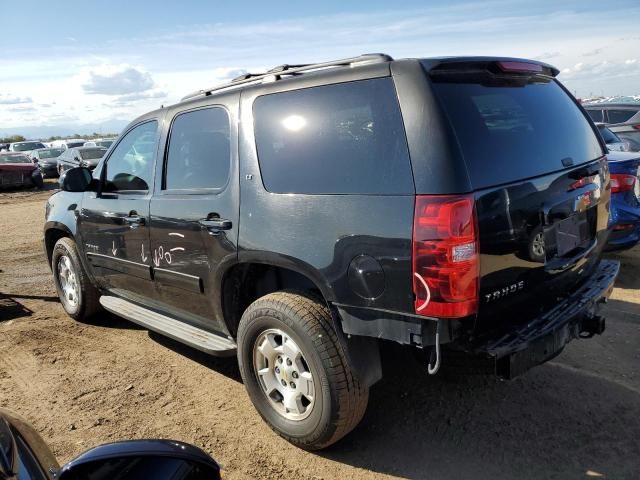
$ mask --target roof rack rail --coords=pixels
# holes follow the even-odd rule
[[[305,64],[293,65],[285,64],[277,66],[263,73],[248,73],[238,76],[227,83],[210,88],[196,91],[182,98],[181,101],[183,101],[202,96],[209,96],[214,92],[253,83],[279,80],[284,75],[296,75],[317,70],[333,67],[348,66],[363,64],[380,63],[393,61],[392,57],[383,53],[371,53],[358,56],[330,61],[311,64]]]

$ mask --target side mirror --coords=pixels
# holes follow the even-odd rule
[[[83,167],[75,167],[64,172],[61,176],[59,181],[60,183],[60,187],[63,191],[74,192],[84,192],[89,190],[93,179],[91,171],[87,168]]]
[[[0,408],[0,479],[39,479],[43,478],[61,480],[134,480],[143,479],[166,480],[221,480],[220,467],[208,454],[196,447],[182,442],[170,440],[139,440],[118,442],[102,445],[89,450],[60,468],[53,454],[44,441],[27,421],[15,414]]]
[[[208,455],[197,447],[177,441],[169,440],[134,440],[108,444],[96,447],[84,453],[61,468],[57,478],[61,480],[82,480],[105,479],[134,480],[146,478],[157,480],[217,480],[221,478],[219,465]]]

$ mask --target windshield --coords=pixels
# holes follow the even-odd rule
[[[16,153],[16,154],[7,153],[9,154],[4,154],[0,155],[0,163],[24,163],[28,164],[32,163],[30,159],[25,155]]]
[[[82,150],[79,150],[81,158],[84,160],[98,159],[102,157],[107,149],[101,148],[86,148]]]
[[[83,146],[85,142],[83,141],[81,142],[70,142],[66,143],[67,147],[68,148],[72,148],[79,147]]]
[[[97,146],[105,147],[107,148],[111,146],[113,142],[112,140],[106,140],[104,141],[99,141],[95,142]]]
[[[13,146],[13,150],[19,152],[25,151],[29,151],[40,148],[45,148],[45,145],[40,142],[23,142],[21,143],[14,143]]]
[[[605,141],[606,144],[618,143],[622,141],[609,129],[603,126],[598,126],[600,133]]]
[[[543,77],[530,77],[513,81],[490,75],[463,74],[451,78],[446,75],[433,78],[433,88],[450,123],[459,147],[459,151],[466,163],[472,184],[477,189],[539,176],[600,158],[604,153],[596,135],[585,115],[556,81]]]
[[[64,149],[60,148],[54,148],[56,149],[52,149],[42,150],[38,152],[38,156],[40,159],[44,159],[55,158],[61,155],[64,151]]]

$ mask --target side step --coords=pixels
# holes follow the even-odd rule
[[[151,330],[176,340],[211,355],[220,356],[230,356],[236,353],[236,344],[231,340],[172,318],[137,305],[118,297],[103,295],[100,299],[100,304],[108,311]]]

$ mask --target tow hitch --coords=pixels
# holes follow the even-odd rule
[[[585,316],[582,322],[580,334],[580,338],[590,338],[597,334],[600,335],[605,331],[605,317],[595,314],[590,314]]]

